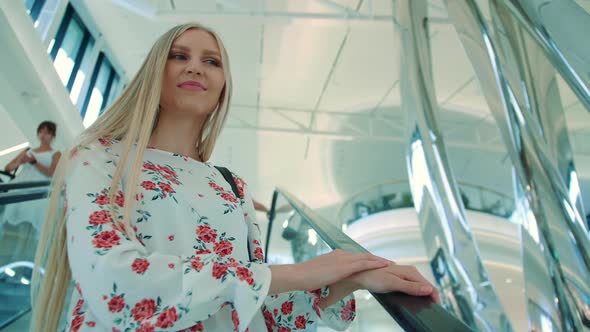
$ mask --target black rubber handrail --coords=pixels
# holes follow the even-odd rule
[[[51,181],[45,180],[43,181],[36,181],[20,182],[12,183],[0,184],[0,192],[5,192],[10,190],[21,189],[35,188],[40,187],[44,187],[49,186],[50,182]]]
[[[49,191],[48,187],[44,187],[46,188],[41,188],[20,193],[0,193],[0,205],[4,205],[18,203],[40,199],[47,198]]]
[[[428,332],[442,331],[457,332],[469,332],[473,330],[430,298],[426,297],[417,297],[395,292],[386,294],[371,294],[405,331]],[[332,249],[339,249],[355,253],[367,253],[368,251],[345,234],[339,229],[303,203],[287,191],[277,188],[273,195],[267,232],[266,251],[268,256],[269,245],[272,226],[274,220],[277,200],[279,195],[283,196],[296,212],[300,214],[303,218]]]

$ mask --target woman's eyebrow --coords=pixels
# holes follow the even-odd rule
[[[175,44],[176,45],[172,45],[171,50],[174,49],[187,52],[190,52],[191,49],[188,47],[183,45],[179,45]],[[211,55],[219,57],[221,57],[220,53],[217,51],[209,49],[205,49],[204,51],[203,49],[203,54],[207,55]]]

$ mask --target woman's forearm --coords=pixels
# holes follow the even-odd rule
[[[298,280],[296,268],[294,264],[288,264],[284,265],[275,265],[269,266],[271,270],[271,283],[269,291],[269,294],[277,294],[291,291],[300,290],[301,286]]]
[[[35,166],[40,172],[49,177],[52,177],[54,172],[54,170],[50,167],[46,167],[37,162],[37,163],[34,164]]]

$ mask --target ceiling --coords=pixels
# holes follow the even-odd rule
[[[214,162],[228,166],[247,179],[257,199],[268,204],[273,189],[280,185],[302,198],[305,203],[331,213],[337,205],[352,194],[377,183],[406,178],[405,153],[409,125],[400,105],[400,51],[399,32],[392,20],[394,14],[390,0],[227,0],[205,1],[177,0],[71,0],[76,9],[90,28],[101,39],[114,63],[128,80],[134,75],[154,40],[171,26],[188,21],[197,21],[213,28],[220,33],[229,52],[235,91],[229,119],[215,152]],[[510,167],[504,148],[474,73],[453,27],[448,21],[442,0],[431,0],[429,4],[434,81],[441,124],[454,172],[458,179],[511,194]],[[584,191],[590,193],[590,186],[585,179],[590,178],[590,147],[583,144],[590,136],[590,116],[575,100],[574,95],[564,89],[562,94]]]

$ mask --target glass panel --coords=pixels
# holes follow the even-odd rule
[[[75,59],[84,35],[84,29],[74,20],[70,20],[70,23],[67,29],[61,46],[54,61],[54,65],[58,74],[64,85],[67,85],[69,79],[72,73]]]
[[[47,203],[47,199],[36,199],[23,202],[4,205],[0,205],[0,300],[0,327],[20,317],[30,310],[30,285],[34,258]],[[46,192],[47,188],[32,188],[28,189],[12,190],[7,193],[0,194],[0,196],[12,195],[19,193],[32,193],[42,191]],[[13,182],[17,182],[20,178],[25,181],[31,178],[21,178],[27,174],[22,171]],[[7,330],[20,330],[11,323]],[[28,324],[27,318],[21,318],[19,324]]]
[[[84,54],[80,68],[77,72],[72,89],[70,93],[70,97],[73,103],[76,104],[80,95],[81,90],[83,86],[86,81],[86,79],[90,79],[92,73],[92,69],[90,61],[92,52],[94,48],[95,41],[91,37],[84,52]]]
[[[89,127],[97,118],[99,114],[103,101],[104,95],[105,94],[109,76],[112,67],[107,59],[104,57],[95,83],[91,90],[91,97],[88,105],[86,111],[85,117],[83,123],[84,127]]]
[[[110,87],[109,92],[109,98],[106,105],[105,109],[111,105],[118,96],[120,91],[119,89],[120,79],[118,74],[115,74],[115,76]]]
[[[25,7],[27,8],[27,12],[30,16],[31,12],[31,11],[36,1],[37,0],[24,0]]]
[[[331,251],[331,249],[300,215],[295,211],[291,207],[283,197],[279,196],[277,203],[277,213],[272,226],[269,242],[267,262],[271,264],[290,264],[303,262]],[[399,326],[372,296],[368,291],[359,291],[355,293],[357,317],[346,331],[352,332],[369,331],[403,331]],[[319,321],[317,331],[321,332],[334,331]],[[262,233],[266,235],[266,230]]]

